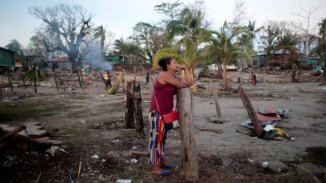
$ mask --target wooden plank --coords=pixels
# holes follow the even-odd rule
[[[15,128],[11,131],[7,133],[0,137],[0,141],[2,141],[12,136],[25,129],[27,127],[23,126],[21,126],[16,128]]]
[[[27,122],[23,124],[26,126],[26,131],[29,136],[45,136],[47,133],[47,131],[43,130],[44,127],[38,122]]]
[[[40,138],[31,138],[31,141],[37,143],[42,144],[55,145],[59,145],[63,144],[63,141],[55,140],[53,140],[48,137],[44,137]]]

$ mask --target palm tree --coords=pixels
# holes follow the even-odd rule
[[[177,35],[182,37],[177,41],[176,46],[181,52],[181,56],[184,63],[189,65],[192,69],[191,70],[191,74],[193,78],[193,82],[195,81],[194,78],[193,70],[196,66],[201,60],[200,58],[198,46],[202,43],[209,37],[209,33],[206,29],[206,26],[204,22],[204,15],[200,9],[196,9],[184,8],[180,14],[179,18],[170,22],[167,27],[167,31],[169,39],[175,38]],[[192,88],[194,92],[196,92],[196,88],[193,84]]]
[[[227,64],[232,60],[238,56],[243,56],[249,59],[249,55],[247,51],[236,40],[236,35],[237,37],[240,33],[244,33],[246,32],[242,29],[235,29],[230,31],[227,22],[225,22],[223,26],[221,28],[219,32],[217,31],[211,31],[211,35],[209,41],[209,45],[205,47],[206,53],[211,57],[216,57],[217,62],[222,64],[222,71],[223,69],[222,75],[224,87],[223,89],[229,91],[230,89],[227,78]]]

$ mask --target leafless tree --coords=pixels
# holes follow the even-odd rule
[[[308,9],[308,10],[301,7],[301,9],[299,13],[293,13],[298,16],[299,20],[299,23],[293,24],[296,27],[302,32],[301,35],[301,40],[303,44],[303,49],[305,56],[308,55],[311,49],[311,46],[315,43],[313,42],[317,41],[315,33],[317,29],[317,25],[313,26],[311,25],[311,21],[313,14],[315,14],[319,9],[319,7],[318,6],[314,7],[312,5],[312,7]]]
[[[43,22],[41,29],[44,33],[44,44],[49,52],[61,51],[67,54],[72,64],[73,68],[77,68],[77,62],[80,56],[80,51],[81,45],[85,43],[87,38],[90,34],[92,23],[91,25],[91,20],[93,16],[89,13],[81,6],[75,5],[60,4],[52,7],[43,8],[39,7],[33,7],[29,8],[30,13]]]

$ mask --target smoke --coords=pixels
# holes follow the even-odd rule
[[[108,70],[111,71],[112,69],[112,64],[106,60],[98,42],[94,42],[89,45],[86,52],[88,53],[84,56],[85,61],[84,59],[82,62],[82,63],[88,65],[93,68],[104,70]]]

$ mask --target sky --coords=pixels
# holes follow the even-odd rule
[[[154,10],[154,6],[166,2],[176,2],[173,0],[166,1],[160,0],[0,0],[0,17],[1,21],[0,36],[0,47],[7,45],[11,40],[15,39],[26,48],[30,39],[35,31],[41,24],[41,20],[37,19],[28,12],[28,8],[37,6],[42,8],[54,6],[61,3],[75,5],[77,4],[82,6],[94,15],[93,22],[96,26],[102,25],[109,31],[113,33],[114,39],[127,38],[132,34],[132,28],[139,22],[157,23],[165,17],[159,14]],[[305,25],[307,21],[296,14],[308,15],[303,12],[314,8],[318,9],[311,15],[311,27],[316,25],[321,22],[322,18],[326,18],[326,0],[243,0],[245,4],[247,19],[256,21],[257,26],[263,25],[269,20],[302,22]],[[206,17],[213,29],[217,29],[222,25],[224,21],[232,21],[234,6],[240,0],[204,0],[203,8],[206,13]],[[194,2],[189,0],[178,0],[187,4]]]

